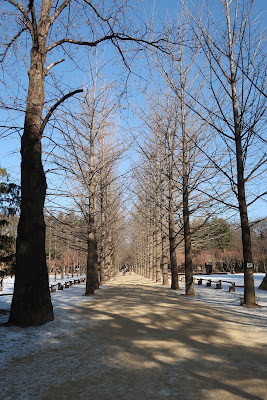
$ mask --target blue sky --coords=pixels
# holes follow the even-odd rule
[[[0,139],[0,162],[1,166],[6,168],[14,181],[19,182],[20,152],[19,154],[20,142],[20,138],[18,133],[13,133],[12,136],[4,137]],[[165,21],[166,13],[172,15],[176,15],[178,2],[177,0],[145,0],[142,4],[149,20],[151,9],[154,6],[157,18],[156,22],[161,20]],[[84,87],[88,82],[88,77],[79,70],[74,69],[70,63],[66,62],[56,68],[55,73],[64,74],[64,83],[61,87],[66,90],[67,86],[70,85],[75,88],[80,87]],[[105,71],[106,79],[114,79],[119,78],[121,69],[114,66],[112,62],[107,65]],[[259,201],[251,211],[251,215],[256,216],[266,216],[267,212],[266,203]],[[136,103],[143,108],[143,97],[137,93],[136,89],[131,89],[128,96],[133,96]],[[266,0],[255,0],[254,9],[255,13],[263,11],[266,6]],[[128,120],[130,125],[135,118],[131,115],[127,115],[128,110],[127,105],[121,117]],[[137,71],[144,76],[146,68],[144,63],[137,63]],[[107,58],[111,59],[116,54],[107,47],[105,51]],[[1,109],[1,118],[8,122],[9,116]],[[23,86],[27,81],[26,70],[20,82]],[[15,122],[16,125],[23,126],[23,118],[19,117]],[[267,27],[267,11],[261,17]],[[11,92],[16,93],[16,88],[14,85]],[[52,86],[52,80],[47,84]],[[195,0],[194,4],[198,4],[198,0]],[[79,62],[84,62],[81,58],[79,58]],[[8,83],[11,87],[12,82]]]

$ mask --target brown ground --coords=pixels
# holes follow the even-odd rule
[[[65,337],[58,337],[59,347],[40,348],[38,355],[16,358],[4,372],[6,385],[12,386],[12,393],[9,389],[3,398],[8,399],[77,400],[141,400],[174,399],[189,400],[216,399],[220,400],[257,399],[267,399],[266,328],[258,323],[256,327],[248,317],[240,317],[239,312],[225,311],[179,296],[168,289],[158,286],[134,274],[118,277],[105,288],[99,290],[93,300],[73,310],[73,318],[70,322],[70,334]]]

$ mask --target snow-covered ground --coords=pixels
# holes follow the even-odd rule
[[[56,347],[57,343],[62,336],[72,336],[71,325],[73,317],[71,309],[79,304],[90,301],[92,297],[84,296],[85,290],[85,283],[80,283],[69,288],[57,291],[51,294],[54,311],[55,320],[39,327],[33,327],[25,328],[0,326],[0,369],[10,360],[15,356],[21,356],[39,351],[43,348],[45,349],[51,346]],[[0,324],[7,322],[8,318],[8,313],[3,313],[3,310],[9,310],[11,305],[12,296],[0,296]],[[9,277],[4,279],[3,290],[0,294],[11,293],[13,292],[14,279]],[[81,330],[83,327],[83,322],[77,313],[75,316],[75,322],[79,321],[75,328],[77,333],[77,325]],[[65,283],[68,280],[78,279],[77,277],[73,278],[69,278],[65,277],[64,279],[58,279],[57,282]],[[54,280],[51,276],[50,283],[55,284]]]
[[[62,336],[69,336],[77,333],[77,328],[82,331],[84,322],[79,313],[73,313],[72,308],[77,307],[81,304],[92,300],[94,297],[83,296],[85,291],[85,282],[51,294],[54,310],[55,320],[40,327],[33,327],[25,328],[0,326],[0,368],[3,367],[10,358],[20,355],[21,356],[48,348],[51,346],[56,347]],[[236,293],[229,293],[229,284],[223,282],[221,290],[216,290],[214,284],[210,287],[206,287],[204,280],[202,285],[195,285],[196,296],[193,298],[188,298],[188,301],[199,301],[213,307],[216,306],[225,310],[234,311],[241,317],[249,317],[252,324],[263,326],[267,324],[267,292],[258,289],[259,286],[265,274],[254,274],[255,279],[256,297],[258,303],[263,308],[249,309],[240,306],[240,298],[243,294],[243,288],[236,288]],[[230,275],[206,275],[196,276],[196,278],[219,280],[219,279],[232,281],[239,285],[243,285],[243,274],[238,274]],[[0,324],[7,322],[12,296],[0,296]],[[5,278],[3,288],[0,294],[12,293],[14,280],[10,278]],[[179,295],[183,295],[184,283],[180,282],[181,291],[171,292]],[[75,319],[75,333],[71,330],[73,319]],[[60,279],[56,281],[64,283],[68,279],[66,276],[63,280]],[[54,284],[54,278],[51,276],[50,283]],[[162,287],[163,290],[169,290],[165,287]],[[6,309],[6,313],[2,311]],[[88,327],[88,321],[86,323]]]
[[[192,299],[195,300],[200,301],[212,306],[222,307],[224,309],[238,312],[238,314],[250,316],[252,318],[264,318],[266,325],[267,323],[267,291],[259,290],[258,288],[262,281],[265,275],[264,273],[255,273],[254,278],[256,301],[262,308],[252,308],[240,307],[240,300],[244,295],[244,288],[236,287],[235,292],[229,292],[229,287],[231,284],[222,282],[222,289],[215,289],[215,283],[212,283],[212,287],[206,287],[206,283],[208,279],[218,282],[219,280],[233,282],[238,286],[244,286],[244,274],[222,274],[214,275],[216,274],[208,275],[195,275],[195,279],[203,278],[203,284],[194,286],[196,296]],[[183,282],[179,282],[182,291],[178,291],[178,295],[182,292],[184,292],[185,286]]]
[[[61,302],[71,298],[73,299],[73,304],[75,304],[75,299],[79,301],[82,294],[84,294],[85,288],[85,283],[81,284],[74,285],[67,289],[61,290],[51,294],[53,302],[57,308],[58,300],[61,304]],[[6,309],[10,309],[12,299],[12,295],[5,295],[8,294],[12,294],[14,286],[14,278],[9,277],[5,277],[3,283],[3,289],[0,293],[0,310]],[[50,276],[50,280],[49,284],[52,285],[59,283],[63,284],[68,281],[72,281],[75,279],[79,279],[85,277],[85,275],[74,276],[73,279],[70,275],[66,276],[62,279],[58,277],[55,282],[54,276]],[[76,290],[79,286],[81,290]],[[4,322],[0,318],[0,323]],[[76,294],[78,295],[76,299]]]

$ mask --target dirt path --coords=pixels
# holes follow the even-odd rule
[[[98,290],[94,300],[74,309],[70,323],[70,334],[58,338],[60,345],[54,348],[52,344],[46,349],[41,348],[37,355],[15,359],[4,372],[3,399],[87,400],[143,400],[166,399],[196,400],[207,399],[225,400],[250,399],[267,399],[266,327],[262,326],[255,327],[247,317],[240,318],[237,313],[220,311],[214,307],[208,309],[205,305],[175,294],[171,291],[158,286],[133,274],[116,278],[108,287]]]

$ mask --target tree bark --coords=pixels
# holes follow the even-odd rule
[[[184,175],[183,180],[183,213],[184,233],[184,237],[185,259],[185,282],[186,290],[185,294],[188,295],[194,296],[193,272],[192,259],[191,238],[191,234],[189,217],[190,213],[189,214],[188,199],[188,186],[187,179]]]
[[[185,114],[184,93],[184,88],[182,82],[181,89],[181,105],[182,127],[183,158],[183,214],[184,236],[185,262],[185,294],[190,296],[194,296],[193,269],[192,260],[191,237],[190,222],[189,199],[189,179],[188,156],[188,150],[186,132]],[[183,79],[182,72],[182,66],[181,69],[181,80]],[[182,56],[180,62],[182,64]]]
[[[163,193],[161,193],[161,234],[162,254],[162,271],[163,285],[169,285],[168,274],[168,237],[166,224],[164,201]]]
[[[157,227],[156,237],[157,239],[156,246],[156,282],[161,282],[161,270],[160,266],[161,254],[161,236],[160,231]]]
[[[148,277],[151,281],[153,278],[153,235],[152,231],[153,227],[152,226],[152,222],[150,222],[150,228],[149,245],[149,275]]]
[[[172,277],[171,284],[171,289],[176,290],[180,289],[179,288],[178,273],[178,268],[175,251],[176,246],[175,245],[175,228],[174,215],[173,208],[172,206],[169,210],[169,232],[170,252],[170,257],[171,273]]]
[[[96,207],[96,193],[97,187],[95,165],[95,128],[94,124],[95,120],[95,88],[94,86],[93,103],[91,106],[90,113],[90,136],[89,141],[90,145],[89,154],[89,161],[90,165],[89,174],[89,181],[88,185],[89,191],[88,219],[88,242],[87,265],[87,278],[85,295],[90,295],[94,294],[94,290],[99,289],[98,266],[97,242],[96,233],[95,223]]]
[[[86,288],[85,295],[87,296],[92,295],[94,294],[95,286],[95,266],[97,262],[97,250],[95,234],[93,230],[93,229],[88,233],[87,258],[87,273]]]
[[[160,182],[160,222],[161,244],[161,250],[162,258],[161,256],[162,264],[162,283],[164,286],[169,285],[168,274],[168,244],[167,227],[167,223],[165,213],[165,200],[163,182],[163,150],[162,133],[160,129],[159,133],[160,145],[160,178],[159,176]]]
[[[176,247],[175,239],[176,239],[175,223],[174,212],[174,204],[173,197],[174,193],[173,170],[173,160],[174,138],[172,145],[171,142],[170,133],[168,128],[167,137],[169,148],[168,162],[169,162],[168,168],[169,198],[169,211],[168,209],[169,217],[169,245],[170,243],[169,249],[170,255],[171,277],[172,277],[171,282],[171,289],[175,290],[179,290],[178,268],[175,251]]]
[[[156,262],[157,252],[157,235],[156,228],[155,217],[153,217],[153,222],[152,224],[153,228],[152,241],[153,245],[152,250],[153,253],[152,254],[153,263],[152,274],[152,280],[155,281],[156,281],[156,270],[157,266]],[[153,208],[153,214],[155,211]]]
[[[231,96],[233,110],[234,124],[234,130],[236,150],[237,172],[237,178],[238,200],[241,224],[243,252],[244,270],[244,304],[248,307],[252,307],[256,306],[255,295],[253,268],[248,268],[248,265],[253,263],[252,254],[250,228],[248,218],[245,189],[244,168],[244,164],[241,134],[237,95],[235,65],[233,52],[234,52],[231,28],[230,23],[230,13],[227,1],[225,4],[228,29],[229,51],[229,57],[231,76],[231,82],[232,98]]]
[[[35,28],[33,34],[33,46],[31,52],[31,61],[29,73],[29,82],[25,117],[24,130],[21,140],[21,209],[16,246],[16,268],[14,292],[9,320],[9,324],[24,326],[41,325],[54,319],[53,310],[50,296],[45,251],[45,225],[43,211],[46,193],[46,181],[41,158],[42,153],[40,129],[42,121],[42,114],[44,103],[44,88],[45,70],[44,65],[46,57],[46,52],[45,48],[48,29],[46,24],[49,18],[51,2],[47,0],[46,7],[42,6],[41,19],[38,32]]]
[[[162,234],[162,269],[163,281],[163,285],[169,285],[168,276],[168,254],[167,256],[168,240],[167,235],[164,231]]]

